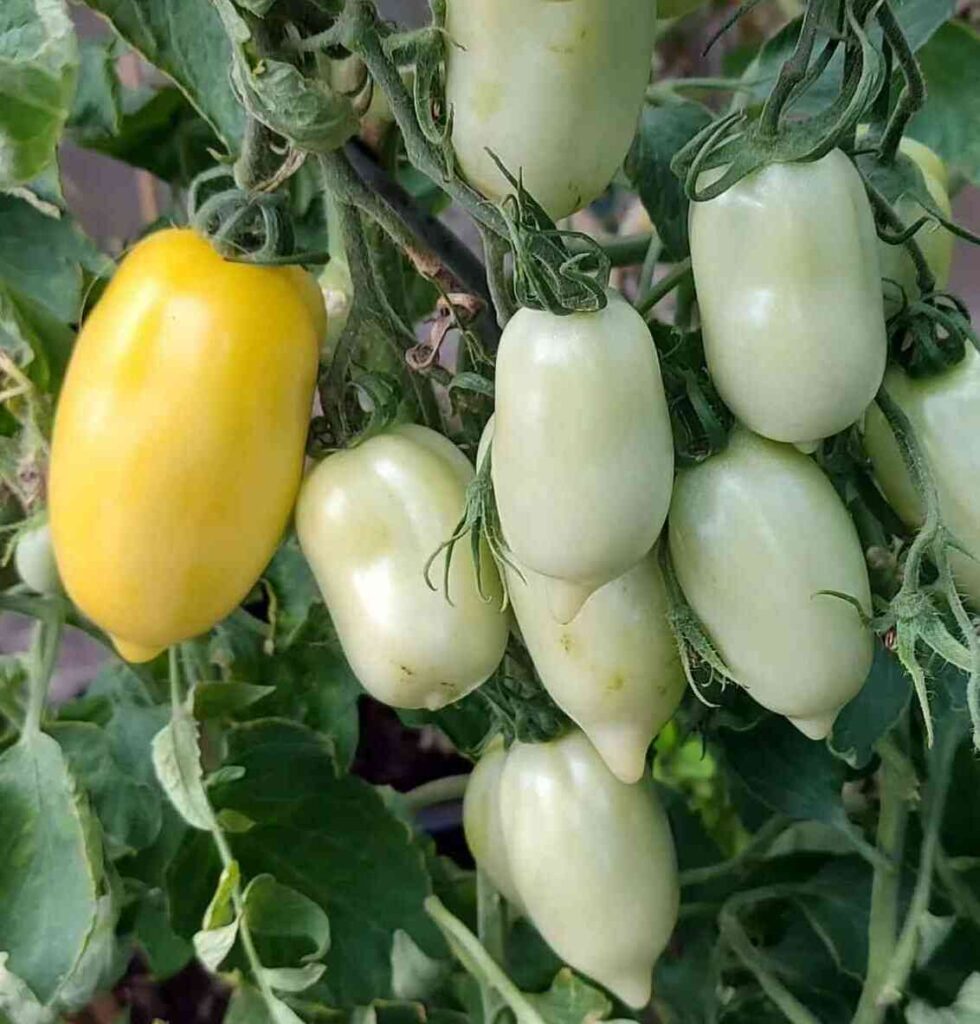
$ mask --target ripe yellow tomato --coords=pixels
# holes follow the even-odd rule
[[[132,661],[148,660],[168,645],[201,634],[235,608],[258,578],[280,540],[299,489],[320,345],[326,326],[322,300],[314,280],[301,269],[264,267],[224,261],[206,241],[188,229],[168,229],[143,239],[127,256],[79,335],[56,413],[49,482],[50,519],[56,557],[66,590],[80,610],[111,635],[121,655]]]

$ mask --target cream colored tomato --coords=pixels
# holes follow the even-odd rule
[[[437,709],[464,696],[492,675],[503,655],[508,633],[508,618],[501,610],[501,589],[491,557],[484,551],[483,578],[489,601],[478,593],[475,570],[467,550],[458,550],[451,563],[448,596],[428,586],[423,573],[428,559],[453,532],[464,510],[465,490],[474,472],[467,458],[445,437],[424,427],[406,425],[374,437],[352,449],[330,455],[306,477],[297,506],[296,521],[300,545],[315,574],[349,663],[365,689],[379,700],[396,707]],[[442,555],[433,568],[432,579],[442,581]]]
[[[493,152],[555,220],[587,205],[607,187],[625,157],[633,137],[650,75],[656,24],[656,0],[470,0],[448,0],[446,97],[452,111],[452,141],[462,173],[482,194],[497,200],[513,191],[488,151]]]
[[[904,245],[892,245],[880,240],[881,271],[884,282],[885,308],[890,317],[902,307],[902,292],[907,301],[913,301],[919,297],[915,264]],[[899,150],[914,161],[920,169],[928,192],[939,210],[948,218],[953,217],[948,191],[948,173],[941,159],[928,147],[910,138],[903,138]],[[936,288],[941,291],[948,286],[955,238],[945,227],[933,221],[922,226],[914,236],[936,280]],[[893,206],[905,225],[911,225],[927,213],[916,200],[903,195]]]
[[[558,624],[548,608],[545,578],[529,569],[507,573],[508,592],[522,636],[545,688],[561,709],[581,727],[612,772],[625,782],[636,782],[644,773],[647,748],[662,726],[671,718],[683,695],[686,683],[667,618],[667,596],[655,548],[630,570],[596,590],[569,624]]]
[[[770,165],[749,176],[713,200],[692,204],[690,219],[691,256],[701,318],[707,367],[720,395],[738,419],[755,432],[775,440],[807,445],[845,429],[859,418],[876,393],[884,373],[887,351],[877,236],[872,213],[858,172],[842,152],[836,149],[816,163]]]
[[[662,527],[670,498],[673,474],[673,442],[657,354],[647,326],[637,312],[618,294],[610,291],[608,305],[600,312],[560,316],[523,308],[508,322],[499,347],[496,372],[496,406],[491,471],[504,537],[518,562],[549,578],[546,588],[551,609],[558,621],[569,622],[594,590],[625,573],[650,551]]]
[[[907,416],[931,468],[938,489],[943,522],[969,554],[950,549],[949,555],[954,577],[974,606],[980,607],[980,446],[980,357],[968,343],[966,356],[960,364],[932,377],[913,379],[898,367],[891,368],[885,378],[886,391]],[[921,526],[923,510],[893,435],[876,404],[869,409],[865,424],[864,441],[877,479],[890,503],[909,526]]]
[[[679,891],[675,851],[667,819],[649,780],[629,785],[612,775],[586,737],[576,730],[559,739],[540,744],[514,744],[507,756],[500,782],[500,806],[504,840],[511,877],[529,917],[555,952],[574,968],[606,987],[625,1003],[638,1009],[650,1000],[653,966],[668,942],[677,918]]]
[[[272,268],[225,261],[193,230],[169,229],[148,236],[127,255],[79,335],[56,412],[49,480],[50,523],[57,562],[67,593],[83,612],[111,635],[122,656],[134,661],[148,660],[166,646],[203,633],[235,608],[259,577],[282,537],[298,490],[325,318],[319,290],[312,278],[299,268]]]
[[[499,787],[506,756],[502,742],[498,739],[483,754],[469,777],[463,803],[463,826],[467,844],[474,858],[496,890],[518,909],[523,907],[511,875],[503,835]]]
[[[831,483],[814,462],[791,446],[777,444],[738,428],[725,451],[678,475],[669,518],[669,548],[681,588],[734,676],[759,704],[788,718],[804,734],[816,740],[828,735],[841,708],[860,691],[870,669],[873,653],[873,635],[849,602],[820,592],[831,591],[852,596],[868,616],[871,612],[870,583],[857,531]]]

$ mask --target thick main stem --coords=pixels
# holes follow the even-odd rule
[[[884,1016],[884,1008],[879,1005],[878,998],[886,979],[895,947],[898,919],[898,902],[901,864],[908,818],[908,772],[907,761],[891,740],[885,740],[878,748],[883,763],[879,773],[880,803],[877,836],[877,847],[889,860],[876,864],[873,876],[868,940],[869,948],[866,976],[859,1003],[852,1024],[877,1024]]]

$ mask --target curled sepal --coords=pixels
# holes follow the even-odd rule
[[[832,34],[812,65],[811,58],[823,5],[815,0],[807,8],[796,49],[781,69],[779,78],[760,115],[752,120],[746,111],[730,112],[708,125],[675,154],[670,167],[681,180],[691,202],[703,202],[716,198],[747,176],[772,163],[814,162],[852,139],[858,123],[879,90],[884,74],[884,60],[869,38],[865,25],[874,13],[865,3],[858,18],[855,0],[842,0],[840,32]],[[839,94],[833,103],[809,118],[785,119],[784,112],[815,84],[840,45],[845,46],[845,71]]]
[[[512,638],[504,659],[496,673],[477,691],[493,711],[494,724],[489,734],[499,733],[508,747],[515,741],[527,743],[547,742],[569,731],[573,726],[571,720],[558,708],[537,677],[529,654]]]
[[[515,178],[491,151],[491,156],[515,191],[501,202],[501,211],[507,226],[513,252],[513,286],[516,299],[521,306],[562,315],[584,312],[595,312],[604,308],[611,267],[609,257],[595,240],[581,232],[559,230],[543,208],[524,188],[521,178]],[[565,243],[571,239],[576,239],[578,252],[572,253]]]
[[[368,418],[349,443],[349,447],[353,447],[388,429],[397,420],[401,399],[401,393],[398,380],[385,374],[374,372],[355,372],[345,387],[355,396],[359,408]]]
[[[322,153],[337,149],[358,131],[359,119],[350,98],[335,90],[322,79],[305,77],[295,65],[260,55],[246,20],[229,0],[215,0],[232,46],[231,82],[246,112],[299,150]]]
[[[484,569],[483,546],[489,551],[499,576],[502,593],[501,611],[506,610],[509,604],[506,582],[506,570],[510,570],[523,580],[523,575],[512,559],[503,535],[495,502],[491,472],[491,454],[489,450],[481,460],[474,477],[467,486],[464,512],[451,536],[432,553],[424,568],[425,579],[431,589],[438,590],[431,578],[431,570],[440,555],[444,556],[442,588],[447,600],[452,603],[449,587],[450,569],[455,546],[468,535],[470,539],[471,553],[479,592],[484,601],[490,601],[493,593],[484,586]]]
[[[740,685],[714,646],[698,617],[685,598],[677,579],[666,542],[659,545],[659,560],[665,583],[668,602],[668,623],[673,634],[686,680],[698,699],[710,709],[718,706],[708,699],[704,691],[719,682],[722,689],[729,683]]]
[[[943,292],[932,292],[913,302],[905,302],[900,310],[887,324],[891,351],[894,358],[913,377],[931,376],[959,363],[965,356],[967,344],[980,348],[980,342],[972,326],[968,307],[956,296]]]
[[[906,555],[901,587],[884,612],[874,620],[875,631],[883,635],[912,679],[923,717],[928,745],[932,745],[933,729],[928,692],[928,658],[934,654],[969,673],[968,700],[976,745],[980,746],[980,640],[960,597],[949,562],[949,549],[963,550],[943,523],[938,491],[930,465],[908,418],[883,387],[875,399],[893,434],[910,478],[925,511],[923,524],[911,544]],[[938,583],[928,588],[923,583],[923,569],[927,558],[938,568]],[[936,593],[944,599],[961,639],[955,638],[934,598]],[[926,663],[920,660],[920,648],[928,651]]]
[[[696,464],[723,450],[727,444],[734,418],[719,396],[704,365],[703,345],[700,331],[686,331],[654,320],[650,326],[659,354],[670,416],[676,456],[680,465]]]

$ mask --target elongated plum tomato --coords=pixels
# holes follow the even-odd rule
[[[667,820],[649,780],[628,785],[611,774],[585,735],[576,730],[559,739],[540,744],[515,744],[507,755],[500,782],[500,811],[510,876],[529,917],[554,951],[575,969],[598,981],[630,1006],[639,1007],[649,1002],[653,966],[668,942],[678,916],[678,881],[674,846]]]
[[[673,444],[657,354],[645,321],[619,294],[610,291],[608,305],[599,312],[560,316],[522,308],[509,322],[501,338],[496,371],[496,407],[491,470],[503,534],[518,563],[548,577],[548,604],[558,621],[569,622],[593,590],[625,573],[651,549],[662,527],[670,499],[673,474]]]
[[[968,343],[966,358],[937,376],[913,379],[897,366],[890,369],[885,378],[886,391],[907,416],[929,464],[938,490],[942,517],[947,528],[967,553],[949,549],[950,564],[957,583],[975,607],[980,608],[980,502],[977,491],[980,471],[980,355]],[[922,525],[923,509],[890,428],[876,404],[869,409],[865,422],[864,443],[880,486],[900,517],[911,527]]]
[[[287,523],[300,482],[321,337],[326,329],[322,300],[314,280],[298,268],[270,268],[223,261],[207,242],[190,230],[170,229],[148,236],[126,256],[78,338],[57,410],[50,469],[50,520],[57,562],[67,591],[79,608],[111,635],[120,653],[131,661],[148,660],[169,644],[201,634],[230,612],[245,597],[274,552]]]
[[[514,191],[490,155],[495,154],[514,177],[522,176],[524,186],[555,220],[588,204],[606,188],[625,157],[633,137],[650,74],[656,24],[656,0],[478,0],[449,0],[446,95],[452,110],[452,139],[461,170],[472,185],[494,200]]]
[[[817,162],[801,164],[772,164],[744,179],[715,199],[691,205],[690,222],[692,264],[702,321],[706,363],[719,393],[738,419],[756,433],[780,441],[807,445],[844,429],[859,418],[876,393],[884,373],[887,351],[877,238],[871,210],[858,172],[843,153],[836,149]]]
[[[453,532],[463,513],[466,488],[474,473],[468,459],[447,439],[428,428],[405,424],[350,449],[329,456],[309,474],[301,490],[296,516],[299,541],[316,577],[351,667],[366,690],[379,700],[394,707],[438,709],[466,695],[489,677],[503,656],[508,634],[508,618],[501,610],[501,588],[492,559],[484,549],[482,572],[487,601],[479,594],[472,558],[460,550],[451,561],[448,596],[429,587],[423,574],[428,559]],[[443,579],[442,555],[432,567],[433,580]]]
[[[523,638],[541,680],[554,701],[577,723],[599,752],[609,769],[624,782],[635,782],[643,775],[648,745],[677,709],[686,683],[667,618],[667,595],[655,548],[630,570],[596,590],[569,624],[558,624],[548,607],[548,580],[525,566],[506,570],[508,594]],[[480,442],[476,465],[481,466],[494,434],[495,417],[490,417]]]
[[[892,245],[880,240],[881,273],[884,280],[885,310],[890,317],[902,307],[901,292],[910,301],[917,299],[920,293],[913,259],[904,245]],[[928,147],[910,138],[902,138],[900,152],[915,162],[921,172],[927,189],[937,208],[948,218],[953,216],[948,191],[948,173],[942,160]],[[914,236],[936,280],[937,289],[944,290],[949,282],[955,238],[947,229],[934,220],[922,226]],[[914,198],[902,196],[893,206],[905,225],[910,225],[928,214]]]
[[[647,748],[664,724],[671,718],[684,693],[685,679],[668,621],[665,587],[655,548],[630,570],[596,590],[569,624],[557,623],[547,606],[546,579],[528,568],[507,572],[508,593],[523,638],[545,688],[560,708],[580,726],[612,772],[625,782],[636,782],[644,773]]]
[[[733,674],[758,703],[787,718],[806,736],[818,740],[828,735],[841,708],[861,689],[873,659],[873,636],[850,603],[826,591],[852,596],[869,616],[871,612],[870,584],[859,539],[850,517],[829,480],[812,460],[792,447],[768,441],[740,428],[735,431],[727,449],[696,467],[679,472],[669,518],[669,549],[681,588]]]
[[[502,742],[498,738],[486,749],[470,776],[465,793],[463,807],[463,825],[467,844],[478,865],[485,873],[497,891],[519,910],[523,910],[523,905],[512,879],[504,841],[499,788],[506,755]]]

